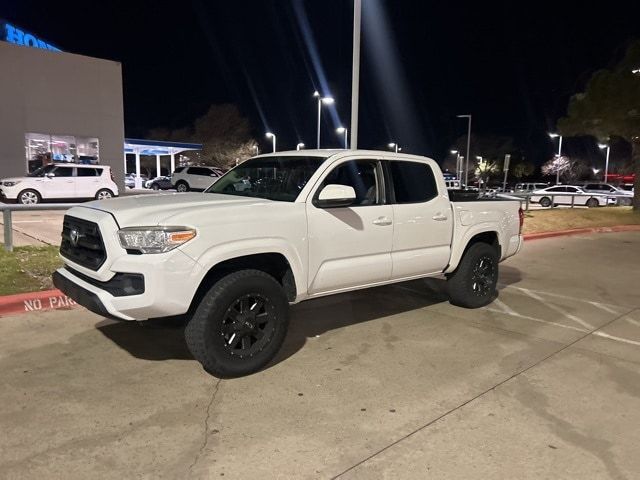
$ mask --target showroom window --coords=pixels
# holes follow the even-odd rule
[[[99,142],[98,138],[81,136],[35,133],[27,133],[25,136],[25,150],[27,166],[27,171],[32,172],[43,166],[51,164],[73,163],[88,164],[99,164]]]

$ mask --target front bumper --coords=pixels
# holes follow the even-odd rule
[[[187,312],[204,273],[202,268],[196,261],[179,249],[161,254],[145,254],[141,255],[129,254],[121,247],[117,238],[118,225],[110,214],[93,208],[75,207],[67,214],[98,224],[100,229],[106,253],[106,260],[95,272],[63,256],[65,267],[58,269],[54,275],[54,281],[58,282],[58,287],[73,299],[90,310],[102,315],[123,320],[138,320],[183,314]]]

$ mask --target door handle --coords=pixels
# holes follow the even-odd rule
[[[390,219],[387,217],[380,217],[372,221],[374,225],[383,226],[391,225],[392,223],[391,219]]]
[[[449,218],[446,215],[439,213],[432,217],[433,220],[440,221],[445,221]]]

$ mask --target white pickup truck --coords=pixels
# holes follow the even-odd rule
[[[309,150],[277,153],[251,158],[230,171],[204,192],[134,196],[94,202],[70,209],[65,216],[60,250],[65,266],[54,273],[54,284],[81,305],[103,316],[124,320],[137,320],[185,314],[188,322],[184,333],[189,350],[208,372],[221,377],[243,376],[263,368],[278,352],[288,328],[288,305],[312,298],[429,276],[447,277],[451,304],[472,308],[486,305],[495,298],[499,262],[520,251],[523,215],[518,201],[464,199],[452,201],[437,163],[425,157],[364,150]]]

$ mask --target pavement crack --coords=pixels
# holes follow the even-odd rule
[[[204,427],[202,443],[193,461],[189,467],[188,472],[190,477],[192,476],[193,470],[199,461],[206,449],[209,441],[209,422],[211,414],[211,410],[218,392],[222,380],[218,379],[214,386],[208,406],[207,404],[206,414],[203,427]]]

